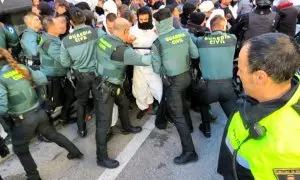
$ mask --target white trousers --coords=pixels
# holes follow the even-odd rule
[[[162,81],[160,76],[154,72],[152,66],[134,66],[133,81],[132,93],[136,99],[136,103],[139,108],[139,109],[143,110],[147,109],[149,104],[152,104],[154,100],[153,98],[154,98],[160,102],[160,101],[162,97],[162,89],[163,91]]]

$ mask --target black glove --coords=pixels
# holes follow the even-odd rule
[[[5,157],[10,153],[8,148],[5,143],[4,139],[1,137],[0,138],[0,155],[3,159]]]

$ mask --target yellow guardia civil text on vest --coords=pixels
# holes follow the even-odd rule
[[[235,113],[229,125],[226,140],[226,144],[231,152],[240,148],[237,153],[237,163],[251,171],[256,180],[268,180],[279,179],[281,173],[285,174],[296,174],[300,175],[300,115],[292,106],[296,104],[300,98],[300,89],[298,84],[297,90],[287,104],[282,107],[261,120],[258,123],[266,128],[266,135],[260,139],[256,140],[252,139],[243,142],[249,135],[249,129],[245,128],[242,118],[239,112]]]

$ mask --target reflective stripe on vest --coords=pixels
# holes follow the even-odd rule
[[[298,88],[288,103],[281,108],[259,121],[259,125],[266,127],[266,135],[262,138],[258,140],[250,139],[242,144],[242,142],[249,136],[249,131],[244,126],[242,118],[239,112],[235,113],[229,125],[226,140],[226,144],[231,152],[240,148],[237,155],[237,162],[242,166],[251,170],[253,175],[256,180],[267,180],[276,179],[274,173],[274,169],[287,168],[300,168],[300,143],[298,143],[300,135],[300,117],[296,110],[291,106],[297,103],[300,98],[300,89],[298,84]]]
[[[114,84],[122,84],[125,78],[126,67],[122,61],[118,61],[114,60],[111,59],[112,55],[112,53],[116,51],[118,46],[124,46],[124,43],[113,38],[108,35],[105,35],[98,40],[98,51],[97,49],[98,55],[102,57],[97,59],[99,62],[97,66],[98,72],[98,73],[104,77],[109,77],[107,81],[108,81]],[[124,57],[120,57],[120,59],[122,58]],[[117,60],[119,60],[118,57]]]
[[[238,165],[240,165],[245,168],[248,169],[250,169],[250,165],[249,165],[248,161],[238,154],[237,155],[236,161],[240,164]],[[228,148],[233,155],[234,150],[231,144],[230,144],[228,136],[227,136],[225,140],[225,142]]]

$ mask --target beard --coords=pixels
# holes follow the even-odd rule
[[[232,1],[230,4],[232,7],[236,5],[238,2],[239,1]]]
[[[97,6],[96,5],[95,10],[98,15],[100,15],[104,14],[104,12],[103,8]]]
[[[148,23],[138,23],[138,28],[144,30],[150,30],[154,28],[152,27],[154,27],[152,23],[146,22]]]

